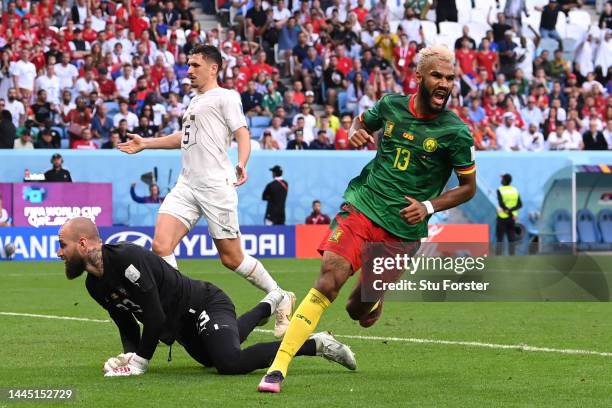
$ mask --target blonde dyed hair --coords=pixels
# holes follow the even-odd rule
[[[436,46],[428,47],[421,49],[417,55],[417,72],[424,74],[424,70],[431,62],[438,61],[447,62],[454,66],[455,64],[455,57],[454,53],[445,46],[438,45]]]

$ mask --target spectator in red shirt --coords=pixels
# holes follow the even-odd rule
[[[353,67],[353,62],[351,58],[346,55],[346,49],[344,45],[338,45],[336,48],[337,62],[336,69],[342,73],[346,78]]]
[[[92,141],[92,135],[90,127],[83,127],[81,134],[81,139],[75,140],[72,144],[71,148],[79,150],[93,150],[98,149],[98,145]]]
[[[365,6],[365,0],[358,0],[358,5],[352,11],[356,14],[359,24],[363,26],[365,24],[366,18],[369,12],[369,11]]]
[[[484,107],[487,116],[490,122],[497,126],[502,122],[503,109],[501,109],[498,105],[497,95],[493,94],[489,96],[487,104]]]
[[[463,38],[461,48],[455,52],[456,58],[463,73],[470,76],[474,79],[476,76],[476,54],[474,50],[470,48],[470,42],[468,38]]]
[[[330,224],[330,218],[328,215],[321,213],[321,204],[319,200],[314,200],[312,203],[312,211],[310,215],[306,217],[305,224]]]
[[[257,76],[261,71],[269,75],[272,75],[272,73],[277,72],[277,69],[266,63],[266,52],[262,50],[257,55],[257,59],[256,63],[251,66],[251,71],[253,76]]]
[[[350,128],[352,123],[352,117],[349,115],[343,115],[341,121],[341,127],[337,131],[335,137],[335,150],[349,150],[350,148],[348,134]]]
[[[498,69],[498,54],[490,49],[490,41],[485,37],[482,42],[482,50],[476,54],[476,60],[479,67],[486,69],[487,73],[487,81],[493,81],[495,77],[495,73]]]

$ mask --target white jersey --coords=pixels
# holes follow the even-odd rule
[[[203,187],[225,185],[233,185],[236,181],[234,167],[227,153],[233,138],[233,133],[241,127],[248,127],[243,110],[240,95],[235,91],[218,87],[210,90],[203,94],[198,94],[191,100],[183,118],[183,137],[181,142],[182,160],[182,176],[187,184],[194,187],[202,186]]]

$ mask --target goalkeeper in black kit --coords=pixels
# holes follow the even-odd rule
[[[74,279],[87,271],[86,286],[89,293],[108,313],[118,327],[124,352],[108,359],[104,365],[105,376],[128,376],[145,374],[159,341],[169,345],[175,341],[182,345],[193,359],[202,365],[216,368],[219,374],[245,374],[257,369],[269,367],[280,345],[279,341],[256,344],[242,350],[240,345],[257,325],[272,315],[281,299],[280,291],[272,291],[252,309],[237,319],[233,302],[223,291],[211,283],[191,279],[183,275],[153,252],[132,243],[102,244],[97,228],[91,220],[81,217],[68,220],[60,230],[58,255],[65,263],[65,271],[68,279]],[[297,355],[320,356],[354,370],[356,366],[354,355],[348,347],[334,339],[330,334],[323,332],[314,335],[303,345]],[[142,323],[142,331],[136,320]]]

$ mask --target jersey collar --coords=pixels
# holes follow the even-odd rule
[[[415,99],[417,95],[417,92],[409,97],[408,109],[411,114],[417,119],[424,120],[430,120],[435,119],[438,115],[439,114],[420,115],[417,113],[414,104]]]

